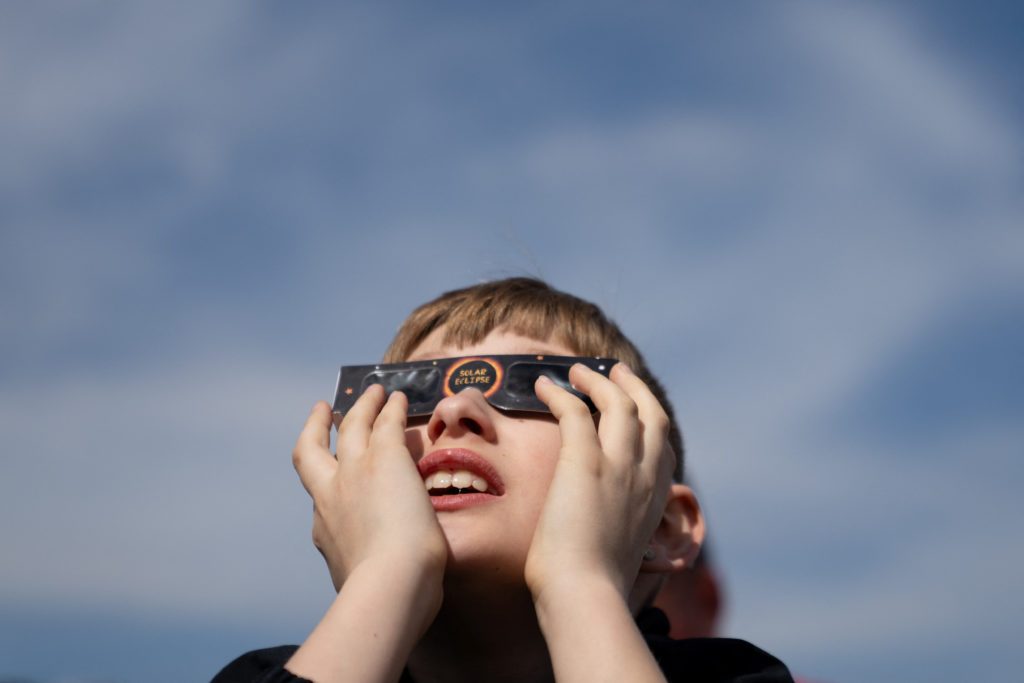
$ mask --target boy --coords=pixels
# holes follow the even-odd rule
[[[668,401],[637,350],[597,307],[529,278],[513,278],[449,292],[411,313],[385,355],[384,363],[513,354],[618,358],[607,376],[580,363],[569,370],[571,386],[595,405],[596,414],[577,396],[541,375],[532,386],[546,414],[496,409],[477,387],[447,393],[426,417],[407,417],[408,397],[372,383],[339,422],[336,457],[329,452],[331,409],[325,402],[315,405],[293,453],[293,462],[314,503],[313,540],[327,562],[338,595],[303,645],[248,653],[225,668],[214,681],[645,681],[790,681],[782,663],[740,640],[670,641],[665,634],[642,633],[634,617],[651,601],[666,574],[693,565],[704,533],[704,521],[691,489],[671,480],[682,475],[682,444]]]

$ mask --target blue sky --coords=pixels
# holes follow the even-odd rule
[[[1019,649],[1024,602],[1021,483],[1024,478],[1024,217],[1020,9],[1011,3],[807,2],[771,3],[571,3],[501,6],[346,3],[5,3],[0,16],[0,420],[3,438],[0,515],[0,675],[47,681],[203,681],[244,648],[302,640],[331,597],[330,580],[309,539],[309,503],[290,466],[290,448],[312,401],[329,396],[338,364],[376,360],[409,309],[447,289],[494,277],[534,274],[603,306],[642,348],[676,404],[728,591],[727,633],[760,643],[806,675],[839,682],[1011,680],[1024,664]]]

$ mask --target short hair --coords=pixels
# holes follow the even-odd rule
[[[670,421],[668,440],[676,455],[674,480],[682,481],[684,454],[682,435],[676,421],[673,409],[661,384],[649,369],[640,351],[602,311],[597,305],[553,288],[541,280],[524,277],[515,277],[480,284],[447,292],[415,309],[402,324],[384,356],[384,363],[404,362],[430,333],[446,325],[443,343],[464,346],[480,342],[494,330],[501,329],[539,340],[557,341],[573,351],[574,355],[615,358],[625,363],[647,384],[666,412]]]

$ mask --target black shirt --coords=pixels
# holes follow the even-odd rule
[[[638,625],[651,651],[669,682],[682,681],[689,683],[792,683],[793,679],[783,663],[771,655],[743,640],[720,638],[701,638],[674,640],[668,636],[669,624],[665,614],[654,608],[646,608],[637,618]],[[234,660],[215,676],[211,683],[302,683],[307,681],[288,672],[283,667],[298,646],[288,645],[251,651]],[[415,683],[407,671],[403,671],[400,683]]]

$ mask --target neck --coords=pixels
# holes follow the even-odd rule
[[[407,667],[417,683],[466,683],[484,680],[500,683],[526,681],[544,683],[554,680],[547,647],[539,627],[530,593],[522,584],[504,586],[497,590],[493,583],[482,585],[459,581],[456,587],[446,580],[443,605],[434,621],[412,652]]]

